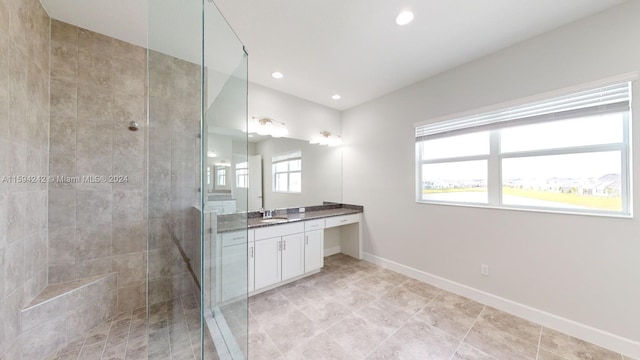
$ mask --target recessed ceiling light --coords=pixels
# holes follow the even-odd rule
[[[283,78],[283,74],[280,72],[273,72],[271,76],[275,79],[281,79]]]
[[[331,98],[334,100],[340,100],[341,98],[342,97],[338,94],[334,94]]]
[[[410,11],[403,11],[397,16],[396,21],[397,24],[403,26],[401,25],[406,25],[410,23],[413,19],[414,18],[414,14]]]

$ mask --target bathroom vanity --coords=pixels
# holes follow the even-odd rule
[[[325,231],[331,230],[333,235],[337,234],[339,239],[339,251],[358,259],[362,259],[362,207],[344,205],[321,207],[314,207],[303,213],[280,210],[270,218],[254,217],[248,219],[248,228],[238,228],[238,223],[219,221],[216,238],[217,250],[221,260],[217,278],[220,282],[218,298],[224,302],[248,292],[250,296],[285,284],[319,272],[322,267],[325,254]],[[245,280],[245,275],[248,266],[248,285]]]

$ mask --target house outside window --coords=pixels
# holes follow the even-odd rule
[[[421,203],[479,206],[544,211],[624,216],[631,216],[630,101],[630,83],[623,83],[552,98],[496,111],[416,126],[416,200]]]

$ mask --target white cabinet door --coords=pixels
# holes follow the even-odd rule
[[[313,231],[309,231],[305,233],[304,261],[305,267],[305,273],[317,270],[323,267],[323,252],[324,246],[323,242],[324,232],[323,230],[315,230]]]
[[[221,265],[221,300],[226,301],[246,293],[247,280],[245,275],[247,270],[246,245],[241,243],[241,244],[226,246],[222,248]]]
[[[249,242],[247,248],[248,252],[247,256],[248,262],[248,292],[251,292],[255,290],[255,266],[254,262],[255,256],[255,242]]]
[[[255,253],[254,264],[254,271],[255,275],[254,279],[255,285],[255,289],[259,289],[276,283],[281,281],[281,264],[280,237],[277,237],[255,241],[254,255]]]
[[[297,234],[282,236],[282,281],[304,274],[304,235],[302,232]]]

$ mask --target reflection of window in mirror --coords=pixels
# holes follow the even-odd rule
[[[301,151],[272,157],[273,187],[273,192],[301,193],[302,162],[301,155]]]
[[[211,188],[212,180],[212,169],[209,165],[207,168],[207,182],[208,188]]]
[[[249,177],[248,162],[243,162],[236,164],[236,187],[239,188],[248,188],[249,186],[248,181],[249,183]]]
[[[222,167],[220,167],[216,169],[217,183],[218,186],[226,186],[226,168]]]

